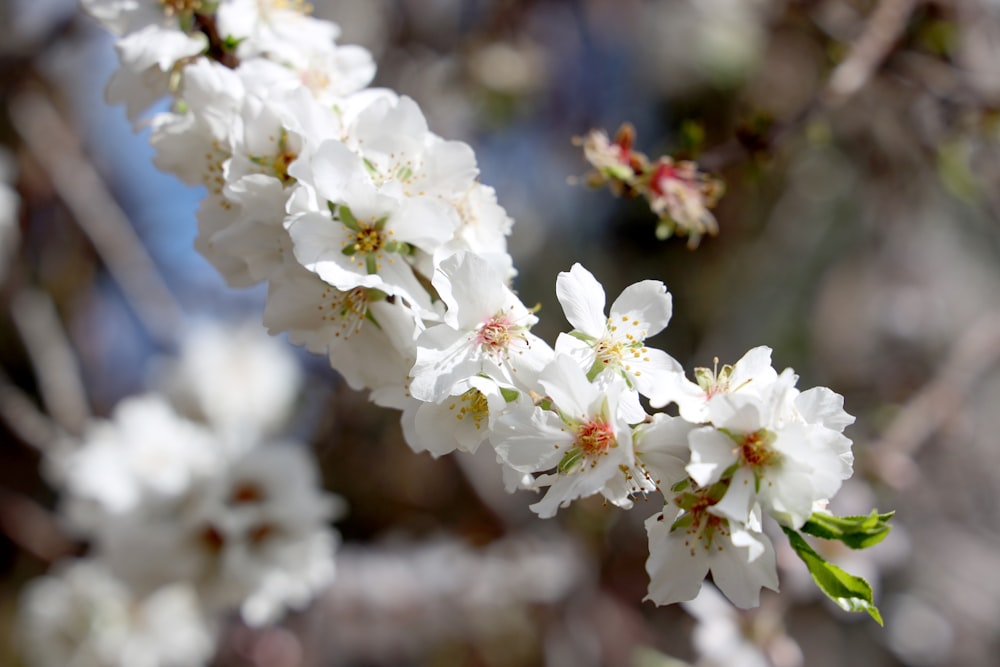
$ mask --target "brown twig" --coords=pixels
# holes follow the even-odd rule
[[[158,344],[169,345],[174,341],[184,318],[180,307],[158,273],[152,261],[125,214],[110,194],[96,170],[85,155],[73,133],[47,98],[38,92],[23,92],[10,101],[9,112],[14,127],[35,159],[50,179],[57,193],[88,237],[150,335]]]
[[[881,0],[871,16],[863,33],[851,48],[847,56],[834,70],[823,91],[822,98],[823,105],[828,108],[840,106],[861,89],[870,79],[873,74],[884,61],[904,31],[910,16],[915,8],[917,0]]]
[[[955,343],[935,376],[903,407],[879,441],[872,448],[872,460],[877,473],[889,484],[896,487],[904,487],[913,481],[915,474],[911,457],[958,413],[979,382],[1000,363],[1000,313],[991,313],[981,318]]]
[[[761,135],[748,138],[737,137],[702,154],[697,162],[709,171],[718,171],[730,164],[746,158],[762,148],[771,149],[819,114],[841,106],[862,89],[886,59],[906,28],[909,19],[919,0],[881,0],[868,21],[864,31],[851,47],[846,57],[838,64],[821,90],[810,102],[790,119],[774,125]]]
[[[90,415],[85,390],[76,359],[52,301],[46,293],[36,289],[24,289],[17,294],[13,301],[11,309],[13,321],[27,352],[35,372],[40,394],[47,412],[63,429],[74,434],[81,434]]]
[[[0,530],[21,549],[44,563],[51,564],[76,552],[76,545],[66,537],[52,514],[40,505],[26,497],[8,491],[0,490]]]
[[[49,417],[40,411],[33,401],[10,380],[4,372],[0,369],[0,416],[19,439],[39,451],[45,451],[59,434],[59,430]]]

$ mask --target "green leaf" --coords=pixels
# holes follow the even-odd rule
[[[799,533],[786,527],[782,527],[789,539],[791,545],[801,559],[805,563],[818,587],[832,600],[844,610],[852,612],[866,611],[881,627],[883,621],[879,611],[873,602],[871,586],[863,578],[855,576],[828,562],[812,549]]]
[[[824,539],[840,541],[852,549],[864,549],[875,545],[882,541],[890,531],[892,527],[887,522],[893,517],[894,512],[880,514],[874,509],[869,515],[861,516],[838,517],[824,512],[814,512],[800,530],[804,532]]]

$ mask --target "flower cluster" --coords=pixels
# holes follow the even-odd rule
[[[80,438],[66,439],[50,452],[45,463],[51,481],[62,490],[62,512],[71,531],[91,545],[88,557],[67,563],[31,586],[25,600],[26,644],[39,665],[203,665],[215,651],[214,628],[219,618],[236,608],[246,623],[257,626],[277,620],[287,608],[301,608],[332,580],[337,535],[327,524],[340,513],[341,501],[320,489],[316,467],[303,444],[273,440],[274,430],[284,422],[300,387],[298,366],[287,350],[258,330],[196,328],[177,361],[164,364],[159,380],[163,391],[127,398],[118,404],[109,420],[94,420]]]
[[[336,26],[310,17],[298,3],[257,0],[194,2],[86,0],[91,13],[120,34],[122,69],[108,88],[112,99],[125,99],[135,117],[153,96],[170,92],[174,106],[149,118],[158,166],[208,190],[200,210],[197,246],[233,286],[268,283],[264,320],[270,330],[327,357],[352,388],[370,391],[373,402],[401,410],[404,434],[411,448],[436,455],[492,447],[509,487],[545,491],[531,509],[548,518],[577,499],[598,495],[626,509],[637,495],[663,492],[666,504],[648,520],[650,599],[661,605],[695,597],[709,569],[721,590],[740,607],[756,605],[761,587],[777,589],[773,546],[761,526],[765,513],[794,531],[852,474],[851,443],[841,433],[851,421],[839,396],[823,388],[798,392],[793,372],[776,373],[766,347],[717,372],[699,369],[692,384],[676,360],[645,342],[666,327],[672,315],[672,298],[661,281],[646,280],[627,287],[606,311],[604,288],[580,264],[559,275],[555,291],[572,328],[551,346],[531,332],[537,316],[510,287],[515,271],[505,243],[512,224],[491,188],[479,182],[475,155],[468,145],[434,135],[414,100],[367,86],[375,71],[370,56],[360,49],[335,45]],[[584,146],[603,179],[646,195],[671,230],[696,238],[716,228],[708,208],[718,193],[689,163],[649,160],[633,151],[627,131],[614,141],[593,133]],[[200,534],[209,545],[227,542],[222,522]],[[255,489],[291,482],[277,474]],[[678,405],[679,417],[656,411],[669,405]],[[246,495],[237,483],[228,497],[238,500]],[[249,549],[260,530],[249,528]]]
[[[632,197],[644,196],[659,220],[656,231],[656,237],[662,240],[675,235],[688,237],[689,248],[697,247],[703,235],[716,235],[719,225],[711,212],[724,191],[724,182],[699,170],[697,164],[687,160],[677,161],[665,155],[652,162],[645,154],[634,149],[635,131],[632,125],[624,124],[618,130],[613,140],[602,130],[592,130],[584,137],[578,137],[573,141],[583,148],[585,158],[594,169],[587,175],[587,183],[594,188],[608,185],[616,195]]]

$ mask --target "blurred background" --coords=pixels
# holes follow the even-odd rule
[[[338,580],[323,598],[274,629],[249,630],[234,620],[224,628],[217,665],[674,665],[871,666],[996,665],[1000,646],[1000,111],[1000,2],[977,0],[313,0],[316,15],[341,23],[341,43],[365,45],[380,63],[376,83],[416,98],[436,133],[474,146],[483,176],[516,222],[510,242],[523,302],[542,304],[538,333],[550,341],[566,326],[554,294],[555,276],[579,260],[603,282],[610,297],[637,279],[662,279],[674,296],[674,319],[656,343],[689,368],[736,361],[751,346],[771,345],[776,368],[795,367],[802,388],[823,384],[842,394],[857,423],[846,432],[855,441],[856,473],[833,504],[838,513],[897,510],[893,534],[869,552],[826,555],[872,581],[887,625],[846,614],[816,595],[793,553],[779,552],[783,593],[765,596],[760,610],[739,613],[706,597],[694,605],[657,608],[645,602],[647,545],[642,523],[654,506],[624,513],[591,498],[544,522],[529,513],[530,494],[505,495],[491,454],[435,459],[409,452],[394,413],[373,406],[338,380],[322,358],[300,354],[307,379],[290,432],[313,445],[327,488],[347,499]],[[38,455],[56,427],[71,432],[147,385],[155,360],[175,352],[182,323],[201,319],[260,320],[263,290],[231,291],[192,247],[199,192],[155,171],[145,133],[103,101],[103,87],[117,65],[111,38],[67,0],[3,0],[0,4],[0,180],[0,371],[0,628],[0,664],[20,665],[16,618],[21,588],[57,560],[87,550],[62,532]],[[657,241],[648,205],[570,183],[589,169],[571,138],[598,127],[612,132],[625,120],[637,126],[639,151],[693,159],[726,182],[727,191],[715,211],[721,231],[691,251],[682,240]]]

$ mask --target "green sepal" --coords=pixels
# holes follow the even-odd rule
[[[593,382],[600,373],[604,371],[608,366],[599,359],[595,359],[594,363],[588,371],[586,375],[588,381]]]
[[[661,218],[658,222],[655,232],[656,239],[663,241],[668,239],[675,234],[676,225],[672,219],[668,218]]]
[[[851,612],[865,611],[881,626],[883,621],[879,611],[873,602],[872,589],[866,580],[848,573],[827,561],[812,549],[800,534],[794,530],[783,526],[782,528],[788,537],[791,545],[799,557],[806,565],[817,586],[842,609]]]
[[[853,549],[863,549],[876,545],[884,539],[892,529],[888,522],[893,517],[894,512],[880,514],[875,509],[867,516],[855,516],[839,517],[823,512],[814,512],[801,528],[802,532],[810,534],[827,540],[837,540]]]
[[[388,299],[388,294],[380,290],[374,288],[370,288],[366,290],[366,298],[369,303],[373,303],[382,301]]]
[[[511,403],[517,400],[520,394],[517,390],[512,389],[508,388],[500,387],[500,392],[506,403]]]
[[[335,214],[344,225],[349,229],[356,232],[361,232],[362,230],[351,210],[347,206],[342,204],[336,206],[331,203],[329,205],[331,212]]]
[[[376,274],[378,269],[377,265],[377,261],[375,255],[371,253],[365,256],[366,267],[367,273],[371,275]]]
[[[583,451],[574,447],[567,451],[559,463],[557,467],[558,472],[562,474],[570,474],[578,470],[585,462],[585,455]]]
[[[679,493],[684,491],[690,487],[691,483],[690,478],[686,478],[681,481],[676,483],[670,487],[671,492],[675,493]]]
[[[591,343],[595,342],[596,338],[585,333],[580,331],[576,330],[569,332],[568,336],[569,335],[580,340],[584,342]]]
[[[674,521],[670,528],[670,532],[680,529],[690,527],[693,523],[693,514],[686,512]]]
[[[232,52],[236,51],[240,44],[248,38],[244,37],[238,38],[232,35],[227,35],[222,41],[222,47],[227,51]]]
[[[409,243],[397,241],[389,241],[382,247],[386,252],[409,256],[414,253],[414,247]]]
[[[357,253],[358,248],[356,244],[348,244],[342,248],[341,252],[346,256],[352,256]]]

